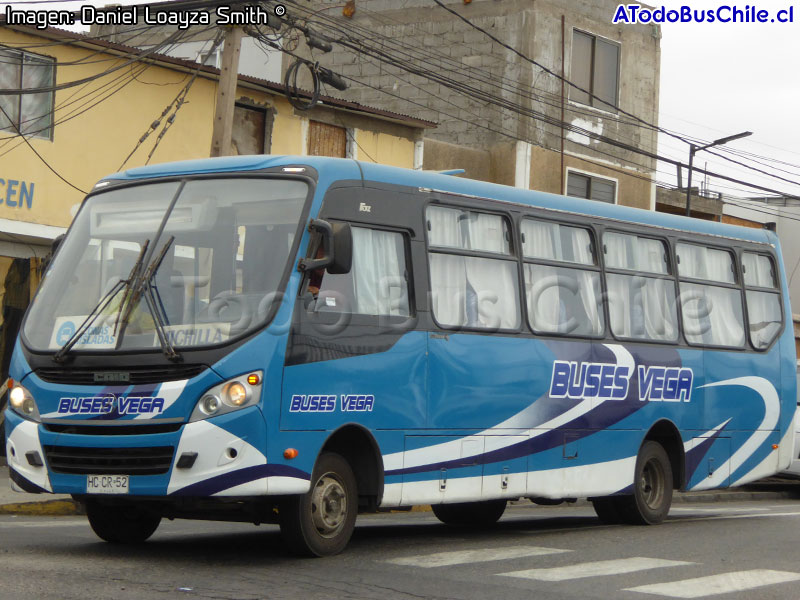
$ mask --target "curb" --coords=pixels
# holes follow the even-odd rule
[[[709,491],[692,493],[676,493],[673,497],[673,504],[756,501],[786,499],[800,499],[800,492],[796,491]],[[86,514],[80,504],[72,500],[66,500],[58,499],[0,505],[0,515],[35,516],[73,516]],[[416,512],[432,512],[431,505],[417,505],[408,510],[395,510],[385,511],[389,513]],[[508,502],[510,506],[519,506],[532,507],[537,505],[526,499]],[[591,502],[584,498],[566,505],[584,507],[591,506]]]
[[[0,515],[33,516],[71,516],[84,514],[79,504],[71,500],[52,500],[48,501],[20,503],[12,504],[0,505]]]

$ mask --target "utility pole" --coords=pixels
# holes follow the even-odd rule
[[[238,70],[243,32],[242,27],[231,27],[226,32],[219,79],[210,156],[215,157],[230,155],[236,90],[238,80]]]
[[[686,217],[691,216],[691,189],[692,175],[694,155],[698,152],[715,146],[722,145],[728,142],[752,135],[752,132],[748,131],[718,139],[708,144],[700,146],[690,143],[690,149],[688,171],[688,176],[686,198]]]

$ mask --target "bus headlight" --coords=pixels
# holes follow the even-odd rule
[[[230,406],[238,408],[243,406],[247,403],[249,394],[245,385],[238,381],[227,383],[223,388],[222,399],[224,403]]]
[[[39,412],[33,397],[28,390],[17,383],[9,392],[9,404],[14,411],[24,418],[36,421],[40,420]]]
[[[217,396],[208,394],[203,397],[198,405],[199,410],[206,415],[211,416],[215,415],[219,410],[221,405],[220,400]]]
[[[190,418],[190,422],[196,421],[224,414],[257,404],[261,396],[262,378],[262,371],[251,371],[207,390],[200,398]]]

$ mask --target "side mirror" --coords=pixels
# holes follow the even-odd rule
[[[353,240],[351,227],[349,223],[337,223],[333,225],[333,247],[334,251],[332,263],[327,267],[328,272],[332,274],[343,274],[351,272],[352,262]]]
[[[353,244],[351,226],[347,223],[337,223],[332,225],[326,221],[314,218],[309,225],[309,231],[320,233],[322,240],[323,257],[312,259],[303,258],[299,262],[298,269],[303,272],[322,268],[326,268],[330,274],[342,274],[350,272],[352,265],[352,250]]]

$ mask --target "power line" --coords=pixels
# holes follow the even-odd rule
[[[22,135],[19,128],[10,117],[0,103],[0,110],[5,118],[16,128],[19,134],[31,150],[48,169],[66,184],[85,195],[87,192],[76,186],[64,177],[43,158],[24,135]]]
[[[0,96],[47,93],[54,92],[85,84],[94,81],[141,60],[157,52],[161,46],[155,46],[147,50],[144,50],[122,64],[111,68],[103,72],[77,80],[46,87],[34,88],[0,89]],[[185,35],[185,31],[177,30],[163,44],[168,45],[174,41]]]
[[[351,41],[350,49],[356,52],[362,51],[361,52],[363,56],[365,50],[364,43],[364,39],[375,40],[379,34],[375,34],[374,30],[368,30],[365,35],[362,27],[360,29],[353,25],[347,24],[348,29],[357,30],[365,36],[365,38],[359,40],[352,37],[349,33],[349,31],[344,31],[339,27],[337,25],[337,21],[331,17],[325,16],[324,18],[328,23],[332,23],[331,27],[346,37],[349,37],[350,43]],[[533,112],[529,111],[527,115],[533,119],[538,119],[555,127],[570,129],[575,132],[575,128],[565,127],[564,122],[555,122],[553,118],[548,119],[547,117],[543,118],[541,114],[536,114],[536,111]],[[779,175],[755,168],[749,165],[739,163],[742,167],[759,172],[763,175],[780,179],[792,184],[799,184],[799,182],[785,178],[783,178]],[[511,92],[530,99],[537,102],[542,102],[546,105],[551,106],[557,106],[551,102],[547,102],[544,98],[538,98],[533,95],[521,93],[518,87],[512,86]],[[387,56],[380,57],[382,62],[400,67],[422,76],[420,72],[408,67],[408,65],[396,60],[392,60]],[[663,128],[660,128],[664,133],[682,141],[685,143],[694,143],[694,140]],[[382,51],[388,45],[393,44],[396,46],[400,43],[393,39],[388,39],[384,42],[380,42]],[[462,71],[468,70],[471,74],[478,69],[471,67],[466,67],[458,61],[458,68]],[[497,103],[493,106],[488,104],[488,100],[484,98],[483,100],[487,101],[487,105],[497,109],[516,110],[512,107],[499,105]],[[639,118],[633,116],[641,122],[638,126],[645,127],[653,131],[654,126]],[[452,58],[445,56],[439,56],[440,64],[441,66],[443,60],[451,63],[456,62]],[[572,105],[568,105],[564,107],[567,111],[576,113],[580,112]],[[410,58],[412,55],[407,51],[402,49],[403,48],[408,49],[409,45],[401,47],[401,53]],[[599,138],[589,135],[589,137],[606,143],[610,143],[608,139]],[[674,160],[671,163],[680,168],[683,167],[682,162]],[[308,9],[304,9],[295,2],[290,0],[288,1],[302,11]],[[506,47],[512,50],[508,45],[504,44],[489,34],[489,37]],[[507,89],[504,78],[500,77],[500,85]],[[561,79],[561,76],[545,68],[545,70]],[[618,122],[630,125],[632,123],[617,119]],[[470,25],[485,33],[486,31],[470,23]],[[635,152],[639,149],[624,148],[625,150]],[[625,162],[633,162],[629,159],[620,159]],[[578,134],[586,135],[586,132],[577,131]],[[360,48],[353,47],[353,44],[360,45]],[[537,65],[541,67],[536,61],[530,61]],[[730,162],[732,161],[726,157],[722,158]],[[414,85],[412,82],[406,81],[407,84]],[[584,111],[583,114],[590,114],[594,115],[594,113],[588,113]],[[412,51],[423,52],[413,48]],[[624,114],[631,114],[624,111],[620,111]],[[334,40],[340,43],[344,40]],[[654,167],[648,166],[648,171]],[[427,52],[428,56],[431,56],[431,52]],[[434,110],[436,109],[432,107],[426,107]],[[516,112],[522,114],[517,108]],[[579,88],[572,83],[573,87]],[[445,84],[443,82],[439,81],[439,83]],[[460,108],[460,110],[465,110],[464,108]],[[414,60],[422,60],[416,58]],[[493,78],[496,80],[499,78]]]

